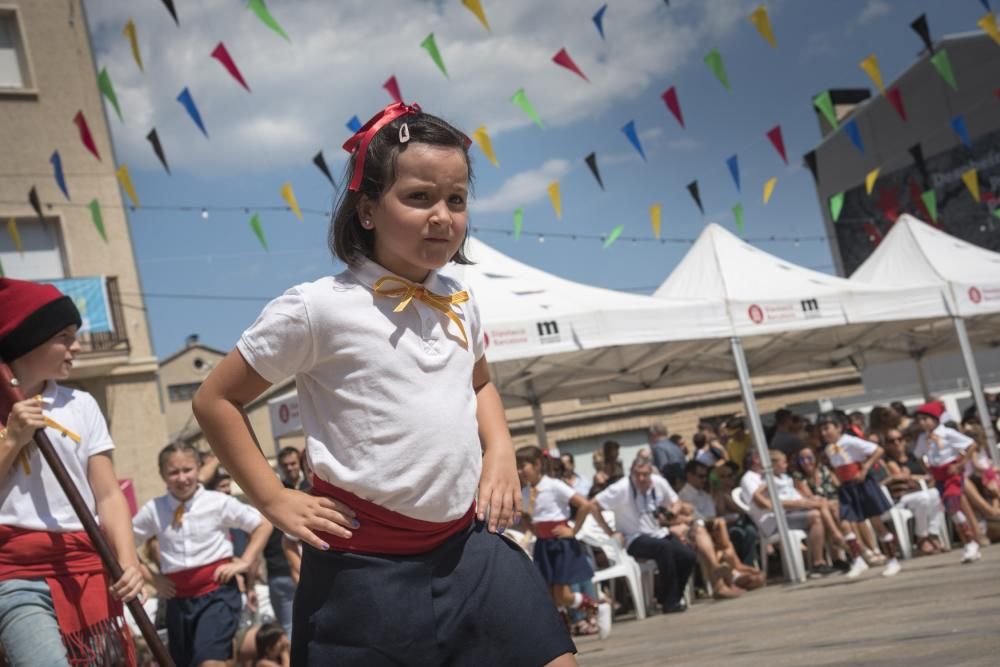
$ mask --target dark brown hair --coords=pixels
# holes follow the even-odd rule
[[[202,464],[200,451],[191,444],[183,441],[175,441],[160,450],[158,457],[158,468],[162,472],[170,457],[176,453],[186,453],[193,456],[196,464],[199,468]]]

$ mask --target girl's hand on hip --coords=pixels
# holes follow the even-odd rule
[[[360,527],[354,511],[339,501],[324,497],[314,496],[294,489],[284,489],[268,501],[260,509],[276,528],[320,550],[328,550],[330,546],[313,531],[326,532],[348,540],[352,535],[351,530]]]
[[[483,459],[483,466],[477,500],[477,518],[481,521],[488,519],[488,531],[493,532],[502,532],[513,525],[520,518],[521,504],[521,489],[514,459],[510,453],[494,454],[487,452]]]
[[[250,564],[240,558],[235,558],[228,563],[221,565],[215,570],[213,578],[216,582],[224,584],[232,580],[235,575],[247,573]]]

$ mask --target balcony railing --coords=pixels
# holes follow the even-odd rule
[[[130,350],[129,340],[127,334],[122,302],[117,277],[105,277],[105,286],[113,331],[109,332],[93,332],[83,333],[78,336],[82,354],[128,354]]]

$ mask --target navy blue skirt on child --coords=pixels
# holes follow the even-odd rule
[[[863,522],[873,516],[880,516],[891,509],[891,505],[882,490],[880,484],[870,477],[866,477],[863,481],[854,481],[842,482],[838,489],[839,519],[853,522]]]
[[[569,585],[590,581],[594,575],[593,569],[587,557],[584,546],[580,541],[574,538],[538,538],[535,543],[533,551],[533,559],[536,566],[545,582],[550,585],[562,584]]]

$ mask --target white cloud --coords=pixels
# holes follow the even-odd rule
[[[540,168],[521,172],[506,180],[494,194],[488,197],[472,200],[472,214],[504,211],[510,211],[517,207],[532,203],[547,195],[547,187],[552,181],[562,179],[570,170],[570,163],[563,159],[553,159],[544,163]]]
[[[869,0],[858,16],[857,21],[858,25],[864,25],[891,12],[891,6],[884,0]]]

